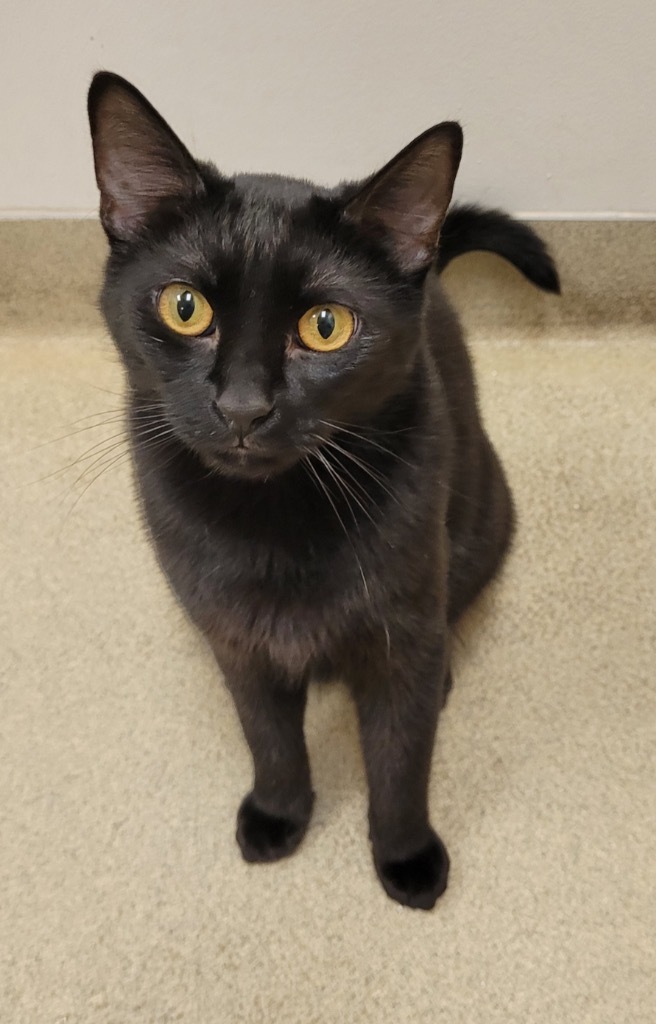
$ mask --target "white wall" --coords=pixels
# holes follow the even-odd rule
[[[458,118],[466,129],[466,146],[458,194],[534,214],[656,214],[656,4],[651,0],[404,0],[202,0],[185,4],[144,0],[25,0],[21,3],[3,3],[0,67],[0,216],[86,213],[95,209],[96,199],[85,113],[85,92],[93,70],[108,67],[135,81],[198,155],[214,159],[224,170],[255,169],[300,174],[329,183],[371,171],[424,128],[441,119]]]

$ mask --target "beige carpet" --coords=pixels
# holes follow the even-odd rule
[[[44,481],[120,428],[98,414],[120,407],[120,371],[93,318],[66,331],[66,305],[76,301],[69,273],[60,300],[38,298],[38,331],[12,294],[0,342],[2,641],[0,732],[0,1021],[4,1024],[348,1024],[527,1024],[652,1024],[656,1016],[655,696],[656,566],[656,334],[647,324],[550,330],[536,316],[530,333],[505,322],[492,336],[478,329],[474,344],[487,420],[514,484],[522,524],[508,570],[462,629],[454,690],[441,723],[432,790],[433,818],[452,854],[450,887],[431,915],[401,909],[386,897],[375,879],[366,842],[365,791],[351,708],[341,687],[314,692],[307,720],[317,799],[314,821],[299,854],[275,866],[246,866],[233,839],[235,809],[249,782],[249,761],[233,711],[209,654],[166,590],[140,528],[124,459],[98,477],[93,457]],[[454,276],[454,293],[465,295],[471,283]],[[555,302],[527,294],[524,303]]]

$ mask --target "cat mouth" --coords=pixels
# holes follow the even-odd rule
[[[299,458],[299,454],[293,450],[281,451],[265,451],[243,446],[234,446],[215,453],[212,458],[213,468],[227,475],[251,479],[266,478],[278,474],[291,467]]]

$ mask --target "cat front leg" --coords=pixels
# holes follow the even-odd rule
[[[303,728],[307,691],[307,679],[293,679],[275,671],[265,659],[236,664],[216,651],[227,685],[233,698],[253,760],[254,778],[252,790],[246,795],[238,811],[236,837],[244,859],[250,862],[268,862],[277,860],[294,852],[302,840],[310,819],[314,798]]]
[[[445,697],[444,688],[448,678],[446,644],[425,638],[431,634],[427,630],[418,632],[412,645],[390,634],[390,642],[369,650],[365,659],[351,676],[351,687],[356,703],[369,791],[369,826],[375,867],[383,887],[390,897],[407,906],[426,910],[431,909],[447,885],[449,859],[445,847],[430,825],[428,811],[428,786],[437,719]]]

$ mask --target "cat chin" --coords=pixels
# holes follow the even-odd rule
[[[264,481],[281,474],[288,470],[297,463],[301,455],[293,450],[288,452],[265,455],[247,450],[236,449],[227,452],[214,454],[204,460],[209,467],[222,475],[236,479],[249,480],[260,480]]]

